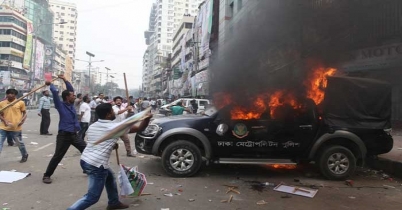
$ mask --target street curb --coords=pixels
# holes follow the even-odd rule
[[[402,163],[397,161],[394,161],[389,159],[378,157],[369,157],[371,158],[366,158],[366,161],[367,165],[374,169],[379,170],[381,170],[388,174],[393,175],[393,176],[398,178],[402,178]]]

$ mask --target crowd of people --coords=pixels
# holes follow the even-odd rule
[[[110,100],[101,93],[97,96],[91,98],[87,95],[79,94],[75,95],[74,90],[70,82],[66,80],[64,76],[60,74],[59,78],[64,81],[66,88],[61,94],[61,100],[59,97],[59,92],[54,85],[49,82],[50,90],[53,96],[54,107],[58,111],[59,117],[58,132],[56,138],[56,143],[55,152],[48,165],[42,179],[43,183],[49,184],[53,181],[51,177],[62,159],[63,159],[70,146],[73,146],[82,154],[80,164],[83,171],[88,177],[88,193],[67,209],[72,210],[85,209],[96,203],[99,199],[105,186],[109,198],[107,209],[124,209],[130,207],[120,202],[117,189],[115,177],[110,169],[109,160],[113,149],[118,149],[117,139],[110,139],[98,144],[94,143],[99,139],[121,123],[126,117],[153,105],[153,103],[145,98],[141,101],[132,98],[126,99],[118,96]],[[28,160],[28,153],[22,139],[22,127],[25,122],[27,115],[25,103],[16,99],[18,91],[14,89],[8,89],[6,92],[6,100],[0,101],[0,109],[3,109],[0,115],[0,155],[6,138],[10,146],[15,143],[18,147],[22,157],[20,161],[22,164]],[[44,90],[39,101],[38,114],[42,119],[40,126],[40,135],[53,135],[49,131],[49,127],[51,122],[50,115],[51,100],[49,90]],[[148,124],[152,114],[147,112],[147,118],[129,129],[131,134],[144,130]],[[128,136],[129,135],[125,134],[120,137],[124,143],[128,157],[134,157]]]

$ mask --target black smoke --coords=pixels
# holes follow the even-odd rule
[[[312,69],[319,67],[336,67],[341,63],[351,58],[345,52],[364,47],[376,45],[379,39],[374,39],[373,34],[376,29],[377,19],[387,12],[381,8],[385,1],[377,0],[251,0],[248,6],[236,12],[224,32],[224,40],[220,40],[218,51],[212,53],[214,57],[210,67],[211,76],[210,85],[211,95],[224,92],[232,95],[237,104],[246,104],[259,94],[277,90],[287,90],[300,97],[305,97],[305,88],[303,84]],[[402,6],[397,0],[388,0],[395,3]]]

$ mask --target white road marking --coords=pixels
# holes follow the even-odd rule
[[[35,152],[43,149],[53,144],[54,143],[51,143],[47,144],[32,151],[36,151]]]

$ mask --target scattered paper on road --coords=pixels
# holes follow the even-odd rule
[[[283,184],[279,184],[278,186],[273,189],[276,191],[283,192],[296,195],[300,195],[301,196],[313,198],[316,194],[319,191],[315,189],[310,189],[297,187],[293,186],[288,186]]]
[[[38,143],[36,142],[30,142],[31,145],[38,145]]]
[[[9,171],[0,171],[0,183],[12,183],[20,180],[25,178],[26,177],[30,175],[30,173],[15,172]]]

